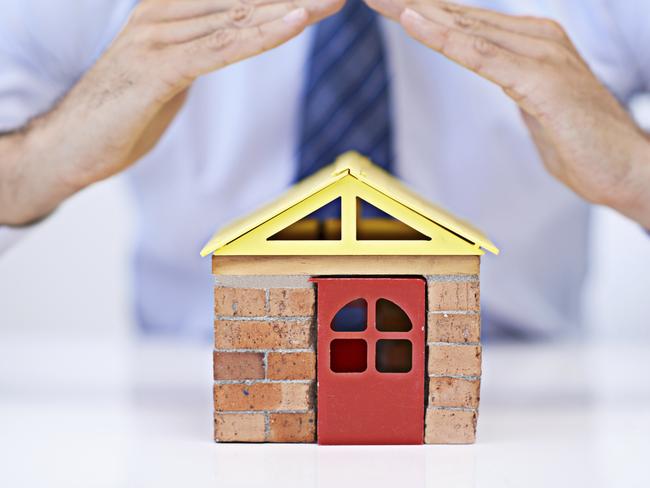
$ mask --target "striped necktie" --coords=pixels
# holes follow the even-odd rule
[[[296,180],[300,180],[332,162],[346,150],[355,150],[369,157],[378,165],[389,171],[393,162],[392,131],[390,114],[389,85],[386,57],[377,14],[361,0],[348,0],[342,11],[318,24],[307,67],[306,83],[300,117],[300,139],[298,151],[298,168]]]

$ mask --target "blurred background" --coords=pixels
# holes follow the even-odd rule
[[[0,256],[0,331],[49,332],[126,337],[133,328],[130,316],[129,257],[133,227],[129,190],[122,178],[118,177],[92,187],[69,200],[48,220],[36,228],[6,254]],[[636,224],[605,208],[596,208],[594,214],[594,231],[589,251],[592,266],[583,300],[585,314],[584,333],[588,338],[637,340],[650,338],[650,239]],[[641,97],[633,102],[632,110],[641,125],[650,131],[650,97]]]
[[[0,257],[0,486],[236,486],[329,487],[336,481],[341,487],[366,485],[372,471],[374,486],[437,486],[471,488],[478,486],[546,486],[650,487],[646,456],[650,448],[650,391],[647,379],[650,362],[650,237],[634,223],[607,209],[596,208],[589,256],[592,265],[582,302],[585,318],[580,343],[492,344],[485,348],[478,444],[471,446],[432,446],[428,449],[381,447],[318,449],[314,446],[212,444],[212,345],[156,339],[138,340],[130,313],[130,250],[135,227],[128,183],[119,176],[85,190],[65,203],[53,216],[30,231],[21,242]],[[634,113],[643,126],[650,131],[650,98],[639,98],[634,102]]]

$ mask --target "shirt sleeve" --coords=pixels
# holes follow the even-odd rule
[[[18,228],[4,227],[0,227],[0,256],[8,250],[21,239],[26,235],[27,235],[32,227]]]
[[[3,0],[0,17],[0,132],[12,130],[25,124],[29,119],[46,111],[61,97],[96,60],[125,22],[134,4],[133,0],[16,0]]]
[[[635,76],[634,94],[646,93],[650,92],[650,3],[646,0],[606,0],[606,7],[610,14],[613,25],[619,41],[629,58],[632,64],[629,69]]]
[[[12,131],[23,126],[32,118],[48,111],[74,84],[97,59],[123,26],[136,2],[131,0],[3,0],[0,10],[0,133]],[[38,224],[22,228],[0,227],[0,255]]]

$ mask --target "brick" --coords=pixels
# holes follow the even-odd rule
[[[262,289],[238,288],[223,287],[217,286],[215,289],[215,315],[220,316],[249,317],[255,316],[260,317],[266,315],[266,292]]]
[[[429,407],[454,407],[477,408],[480,400],[480,380],[471,380],[456,378],[433,377],[429,379]]]
[[[300,383],[255,383],[251,384],[215,384],[214,389],[215,411],[244,411],[267,410],[307,410],[311,407],[312,401],[311,385]]]
[[[283,289],[270,289],[269,294],[269,314],[272,316],[283,316],[287,317],[302,316],[311,316],[314,314],[315,302],[315,293],[312,288],[296,289]]]
[[[476,411],[452,410],[427,409],[425,420],[425,444],[470,444],[475,442],[477,415]]]
[[[220,442],[265,442],[265,414],[225,414],[215,413],[214,433],[215,441]]]
[[[268,441],[272,442],[290,442],[311,443],[315,442],[316,434],[316,430],[315,415],[313,411],[305,413],[271,413],[269,424],[270,428]]]
[[[440,282],[428,282],[428,307],[430,311],[480,311],[480,287],[478,281],[442,281]]]
[[[311,320],[285,321],[241,321],[216,319],[215,324],[215,348],[220,349],[288,349],[307,348],[311,346]]]
[[[267,378],[277,380],[289,380],[314,379],[316,374],[315,367],[315,353],[311,352],[299,352],[297,353],[269,353],[267,360]]]
[[[260,353],[221,352],[215,351],[213,356],[214,376],[214,380],[263,379],[265,374],[264,369],[264,355]]]
[[[430,375],[436,375],[447,376],[451,375],[472,376],[480,376],[481,372],[481,345],[429,345],[428,371]]]
[[[480,341],[480,314],[450,314],[430,313],[428,316],[428,342],[453,342],[460,343],[467,342],[474,343]]]

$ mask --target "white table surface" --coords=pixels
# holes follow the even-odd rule
[[[209,345],[139,342],[97,337],[61,337],[54,335],[0,335],[0,487],[38,486],[231,487],[425,487],[650,487],[650,345],[496,345],[485,347],[484,375],[477,445],[465,446],[369,447],[320,447],[313,445],[270,445],[216,444],[212,443],[211,352]]]

